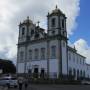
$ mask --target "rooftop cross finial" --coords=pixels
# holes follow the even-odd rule
[[[74,44],[74,49],[76,49],[75,46]]]
[[[29,16],[27,16],[27,20],[29,20]]]
[[[56,4],[56,10],[58,8]]]
[[[38,27],[40,23],[40,22],[41,21],[36,22],[38,23]]]

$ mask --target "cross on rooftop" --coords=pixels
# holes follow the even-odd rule
[[[29,20],[29,16],[27,16],[27,20]]]
[[[40,22],[41,21],[36,22],[38,23],[38,27],[40,23]]]
[[[56,6],[56,10],[58,8],[57,4]]]

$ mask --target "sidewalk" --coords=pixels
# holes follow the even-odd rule
[[[0,86],[0,90],[8,90],[8,87],[6,87]]]
[[[34,84],[30,85],[29,86],[27,89],[28,90],[68,90],[66,89],[73,90],[90,90],[90,85],[43,85],[45,84],[41,85],[37,85]],[[3,88],[0,87],[0,90],[20,90],[17,88],[12,88],[6,89],[5,87]],[[24,86],[22,90],[25,90]]]

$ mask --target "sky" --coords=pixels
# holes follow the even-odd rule
[[[90,24],[90,17],[89,19],[90,13],[89,11],[90,5],[89,6],[90,0],[0,0],[0,58],[5,59],[9,59],[16,63],[17,51],[17,45],[16,45],[18,41],[18,35],[19,31],[18,27],[19,23],[26,19],[28,15],[32,21],[33,20],[34,24],[35,23],[39,20],[40,22],[40,26],[46,29],[47,29],[47,23],[46,25],[47,20],[46,16],[48,12],[50,12],[54,9],[57,4],[59,9],[60,8],[63,13],[65,13],[67,18],[67,29],[69,40],[69,45],[75,45],[76,48],[78,52],[86,57],[86,60],[89,64],[90,62],[90,54],[89,56],[90,50],[90,42],[89,37],[90,33],[89,31],[90,27],[89,22]]]

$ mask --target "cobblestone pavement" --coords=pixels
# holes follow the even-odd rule
[[[90,90],[90,85],[29,85],[27,90]],[[1,88],[0,86],[0,90],[19,90],[18,88],[14,89],[16,88],[10,88],[8,89],[4,87],[5,88]],[[24,86],[22,90],[25,90]]]

